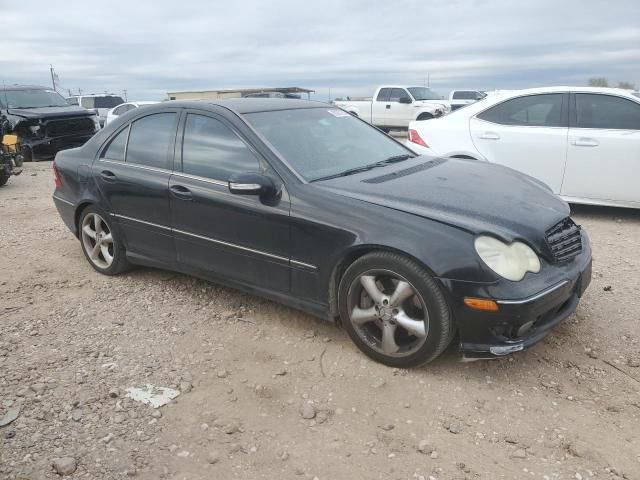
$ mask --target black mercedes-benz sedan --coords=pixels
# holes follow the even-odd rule
[[[419,366],[439,356],[455,337],[466,358],[491,358],[522,350],[542,339],[552,327],[573,313],[591,278],[591,250],[587,234],[570,219],[568,205],[537,180],[502,166],[469,160],[418,156],[400,143],[357,118],[328,104],[286,99],[241,99],[211,102],[168,102],[133,110],[107,126],[82,147],[57,153],[53,168],[56,186],[53,198],[63,220],[78,239],[89,264],[100,273],[114,275],[136,264],[175,270],[248,291],[341,323],[358,347],[371,358],[393,367]]]

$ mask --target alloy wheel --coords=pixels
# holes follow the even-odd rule
[[[107,269],[112,265],[114,258],[114,246],[112,234],[107,224],[101,216],[96,213],[89,213],[83,219],[81,230],[82,242],[88,257],[93,264],[101,269]]]
[[[387,270],[370,270],[357,277],[352,283],[349,289],[348,299],[349,319],[359,337],[375,350],[384,355],[398,357],[410,355],[420,349],[426,340],[429,326],[429,314],[424,300],[411,283],[397,273]]]

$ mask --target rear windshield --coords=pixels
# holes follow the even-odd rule
[[[380,131],[342,110],[328,107],[321,108],[297,109],[244,114],[246,119],[281,155],[305,180],[311,181],[340,173],[348,169],[361,167],[396,156],[411,155],[411,152]]]
[[[54,90],[44,89],[25,89],[23,90],[0,90],[0,104],[5,108],[21,108],[25,109],[32,108],[55,107],[61,107],[69,105],[65,99]]]

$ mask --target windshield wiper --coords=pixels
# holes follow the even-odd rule
[[[403,154],[389,157],[383,160],[367,165],[353,168],[334,174],[318,178],[311,180],[313,182],[325,180],[352,175],[373,169],[373,168],[382,167],[386,165],[399,162],[404,161],[410,158],[415,158],[415,155],[407,154]]]

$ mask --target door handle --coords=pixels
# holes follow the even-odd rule
[[[499,134],[498,134],[494,132],[484,132],[480,137],[481,139],[494,140],[499,140],[500,138]]]
[[[599,146],[599,142],[596,139],[584,137],[582,137],[572,141],[572,144],[576,146],[593,147]]]
[[[116,175],[112,172],[107,170],[103,170],[100,174],[101,178],[106,181],[111,182],[115,181],[117,179]]]
[[[390,103],[389,105],[388,103],[386,106],[386,109],[390,109],[391,107]]]
[[[193,199],[193,195],[191,191],[187,188],[183,186],[179,185],[172,185],[169,190],[171,195],[175,198],[189,201]]]

